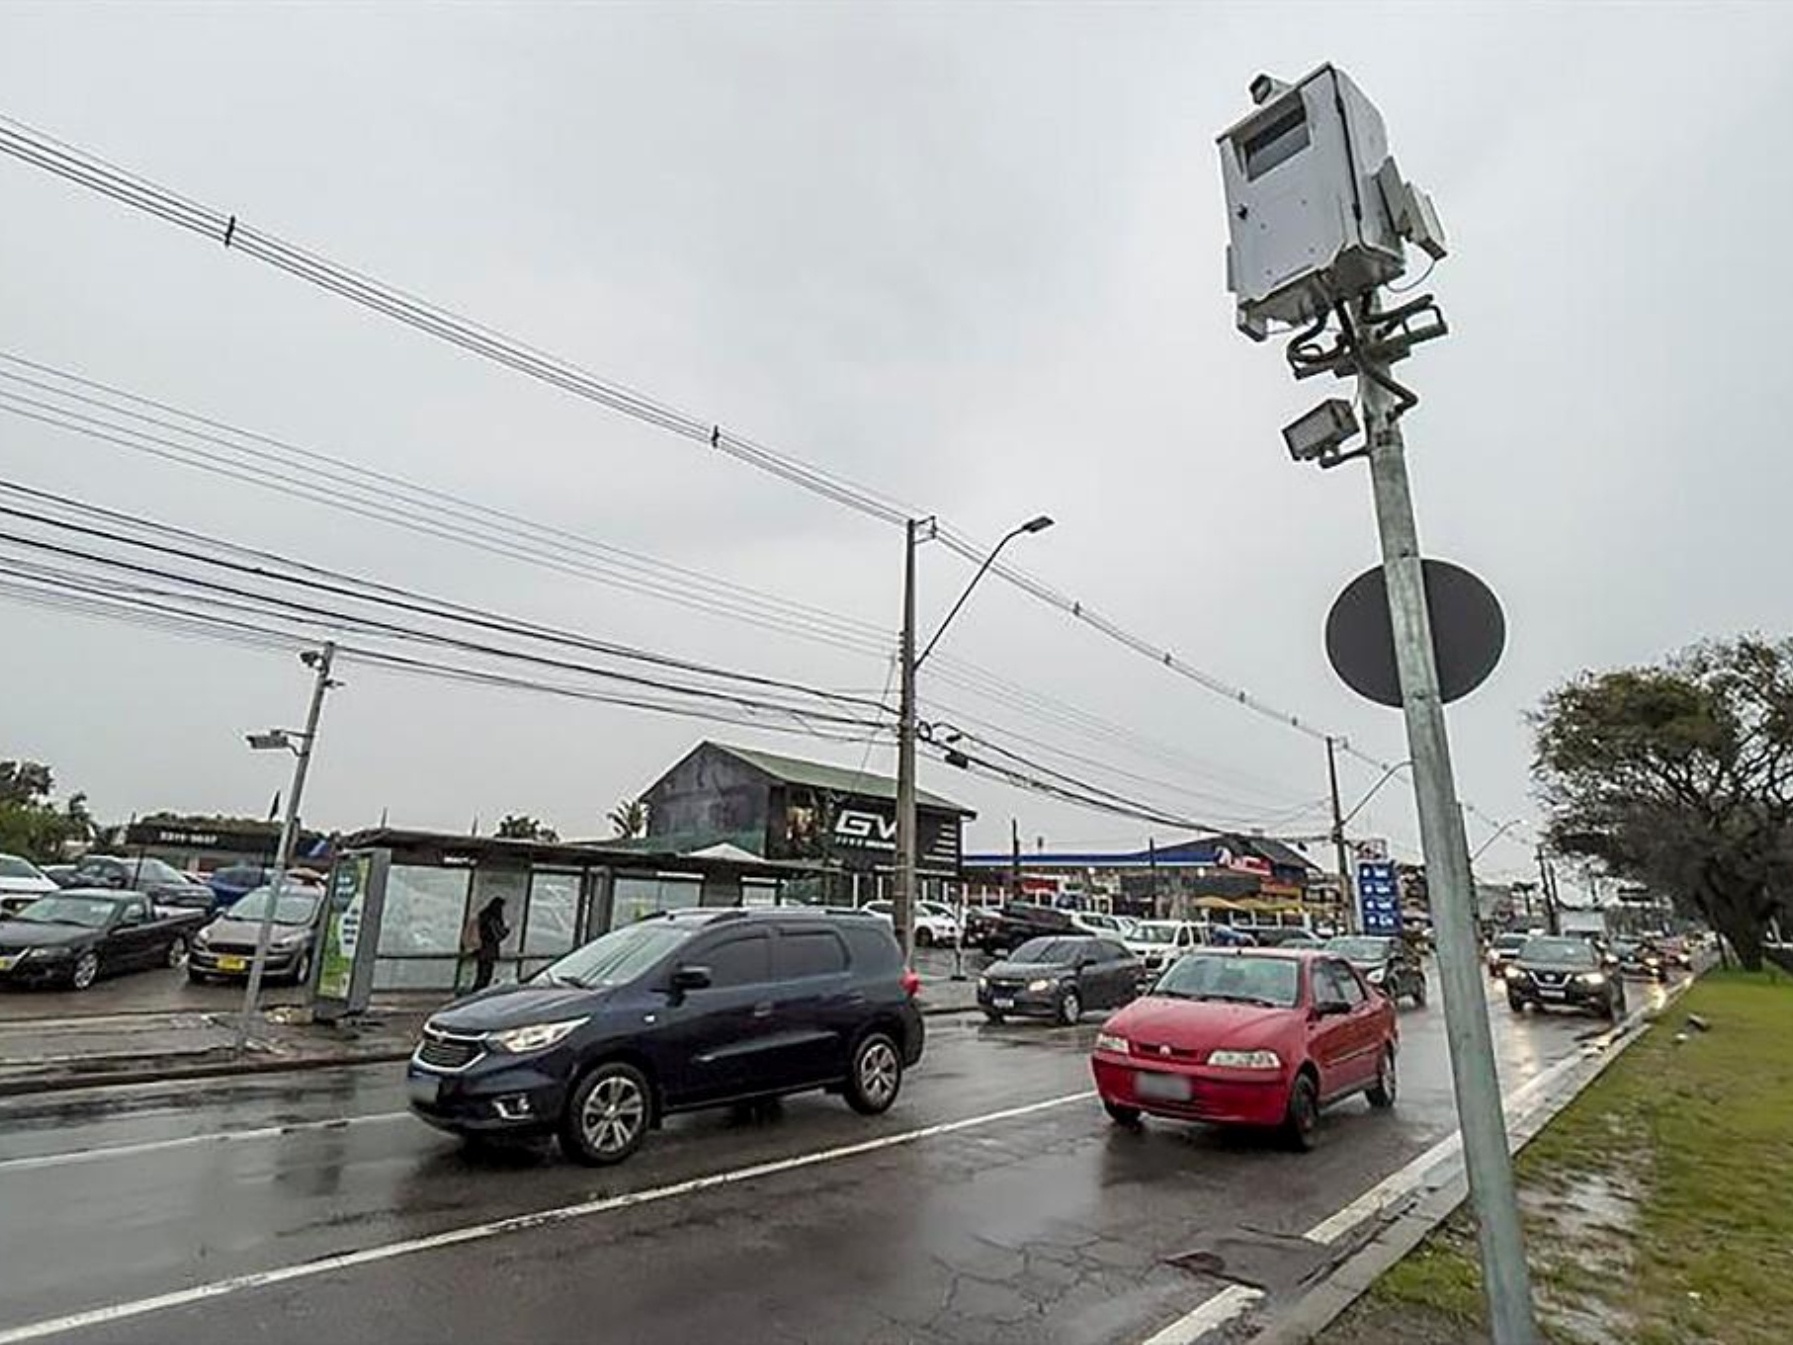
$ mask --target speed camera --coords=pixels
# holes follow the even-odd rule
[[[1229,218],[1228,283],[1237,300],[1240,329],[1261,340],[1277,325],[1300,326],[1325,315],[1336,302],[1353,299],[1404,274],[1406,240],[1439,257],[1443,252],[1443,237],[1429,199],[1401,179],[1388,151],[1384,125],[1378,110],[1345,74],[1328,63],[1291,86],[1261,74],[1250,86],[1257,109],[1219,136],[1223,184]]]

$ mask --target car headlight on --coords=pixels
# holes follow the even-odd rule
[[[1095,1039],[1095,1049],[1099,1051],[1107,1051],[1123,1054],[1128,1054],[1130,1050],[1130,1044],[1128,1039],[1121,1035],[1104,1031],[1099,1031]]]
[[[1257,1050],[1217,1050],[1209,1054],[1207,1062],[1212,1067],[1254,1070],[1278,1070],[1283,1066],[1280,1057],[1272,1050],[1261,1049]]]
[[[495,1048],[513,1054],[531,1053],[547,1049],[558,1043],[588,1021],[588,1016],[572,1019],[533,1024],[486,1034],[486,1041]]]
[[[1385,966],[1377,966],[1366,973],[1366,980],[1373,985],[1380,985],[1385,978],[1387,970]]]
[[[986,989],[989,985],[989,977],[980,975],[977,980],[977,984],[980,989]]]
[[[1504,974],[1506,979],[1510,981],[1516,981],[1525,977],[1526,973],[1522,968],[1515,966],[1508,966],[1505,970]]]
[[[1582,974],[1580,980],[1584,985],[1597,986],[1604,984],[1606,979],[1604,973],[1599,971]]]
[[[1054,987],[1054,981],[1049,978],[1040,978],[1029,982],[1027,988],[1031,992],[1038,993],[1048,991]]]

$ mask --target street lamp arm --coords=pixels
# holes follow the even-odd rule
[[[1411,766],[1412,762],[1408,759],[1387,768],[1375,784],[1339,822],[1339,827],[1341,831],[1399,771]]]
[[[1471,865],[1502,836],[1512,828],[1520,824],[1520,819],[1514,819],[1501,824],[1470,856]]]
[[[918,668],[928,657],[946,630],[1005,547],[1014,539],[1024,534],[1039,532],[1052,525],[1053,520],[1045,515],[1040,515],[1014,528],[1001,539],[986,557],[921,653],[914,659],[914,666]]]

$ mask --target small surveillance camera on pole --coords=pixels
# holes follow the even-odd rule
[[[1408,735],[1428,878],[1434,907],[1453,1081],[1495,1345],[1537,1345],[1536,1327],[1476,942],[1474,892],[1450,754],[1434,634],[1399,421],[1419,400],[1391,372],[1418,344],[1447,334],[1442,314],[1430,294],[1385,307],[1382,290],[1407,273],[1409,243],[1437,262],[1447,249],[1430,197],[1404,179],[1390,154],[1382,116],[1361,90],[1338,68],[1325,65],[1291,84],[1260,74],[1248,86],[1254,109],[1218,137],[1229,234],[1226,271],[1240,330],[1256,342],[1287,331],[1286,358],[1297,380],[1326,375],[1355,381],[1364,442],[1347,449],[1359,431],[1359,414],[1344,398],[1329,398],[1282,431],[1291,458],[1329,468],[1360,458],[1369,462],[1383,559],[1387,628]]]

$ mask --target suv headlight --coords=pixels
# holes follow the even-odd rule
[[[1103,1031],[1099,1031],[1096,1036],[1094,1045],[1096,1050],[1113,1052],[1125,1055],[1130,1052],[1130,1044],[1128,1039],[1121,1035]]]
[[[1212,1067],[1257,1070],[1278,1070],[1283,1066],[1280,1057],[1272,1050],[1260,1049],[1247,1051],[1235,1050],[1217,1050],[1209,1054],[1207,1062]]]
[[[1051,978],[1040,978],[1029,982],[1027,987],[1030,992],[1039,993],[1051,990],[1055,983]]]
[[[1517,966],[1508,966],[1505,970],[1504,974],[1506,979],[1512,981],[1516,981],[1524,978],[1527,973],[1521,968]]]
[[[527,1025],[486,1034],[486,1041],[496,1049],[515,1054],[531,1053],[547,1049],[558,1043],[588,1021],[588,1016],[573,1019]]]
[[[1581,975],[1580,980],[1584,985],[1597,986],[1604,984],[1606,979],[1604,973],[1600,971],[1594,971]]]

